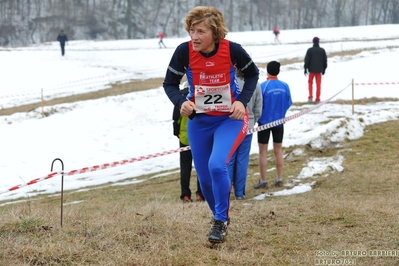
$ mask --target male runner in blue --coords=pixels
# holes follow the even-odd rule
[[[289,85],[281,80],[277,77],[280,72],[280,63],[276,61],[272,61],[267,64],[267,80],[261,83],[261,88],[263,96],[262,112],[258,122],[259,126],[265,125],[274,121],[285,118],[286,113],[292,104],[292,100]],[[276,179],[274,185],[277,187],[283,187],[283,182],[282,178],[283,170],[283,162],[284,164],[282,144],[284,133],[284,124],[282,124],[277,126],[258,132],[259,160],[260,179],[258,183],[254,185],[254,189],[267,189],[268,185],[266,178],[268,162],[268,146],[270,135],[272,133],[273,141],[273,150],[275,157],[275,162],[277,173]]]

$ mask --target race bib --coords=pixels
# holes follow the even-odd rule
[[[195,85],[195,101],[197,109],[197,113],[202,113],[214,111],[223,112],[230,112],[232,99],[231,100],[231,95],[230,84],[225,84],[227,85],[213,86]]]

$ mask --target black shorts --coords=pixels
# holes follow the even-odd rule
[[[272,132],[273,142],[276,143],[282,143],[283,139],[284,131],[284,125],[280,125],[282,126],[279,126],[271,128],[261,131],[260,130],[257,134],[258,139],[258,143],[263,144],[268,144],[270,136],[270,132]]]

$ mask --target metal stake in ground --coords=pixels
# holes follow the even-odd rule
[[[51,170],[49,171],[53,171],[53,166],[55,161],[57,161],[57,160],[61,162],[62,168],[61,186],[61,207],[60,222],[61,228],[63,224],[63,192],[64,176],[64,165],[62,160],[58,158],[57,158],[53,160],[51,166]]]

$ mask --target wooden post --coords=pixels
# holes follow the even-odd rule
[[[353,79],[352,80],[352,115],[356,114],[355,113],[355,83]]]
[[[44,100],[43,93],[43,89],[41,89],[41,100],[42,114],[42,118],[44,118]]]

